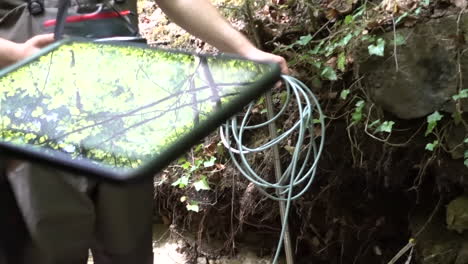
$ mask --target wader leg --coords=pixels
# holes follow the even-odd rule
[[[21,263],[21,259],[24,253],[24,250],[28,236],[24,222],[13,193],[5,175],[5,168],[1,167],[0,170],[0,264],[14,264]]]
[[[152,180],[140,184],[122,185],[113,185],[105,183],[99,184],[96,195],[96,221],[97,226],[96,243],[92,250],[94,262],[97,264],[126,264],[130,263],[147,264],[153,263],[152,240],[152,224],[153,190],[154,188]]]
[[[43,264],[84,264],[87,260],[89,247],[92,243],[95,219],[93,203],[87,194],[91,187],[85,178],[72,176],[56,170],[28,163],[23,163],[7,174],[31,238],[31,244],[26,256],[25,263]]]

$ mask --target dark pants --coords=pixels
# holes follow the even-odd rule
[[[140,184],[124,186],[107,184],[68,174],[50,168],[24,163],[8,173],[7,178],[12,188],[3,180],[2,189],[1,210],[5,215],[1,219],[0,228],[5,235],[1,235],[3,252],[9,264],[86,264],[89,249],[93,249],[94,263],[101,264],[152,264],[152,211],[153,185],[151,181]]]
[[[6,264],[4,263],[12,264],[21,263],[21,258],[24,254],[23,250],[26,243],[29,239],[25,225],[10,185],[4,178],[0,180],[0,264]]]

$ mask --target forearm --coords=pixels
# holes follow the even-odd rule
[[[21,57],[21,50],[22,44],[17,43],[4,39],[0,38],[0,68],[2,68],[9,65],[14,63],[20,59]]]
[[[242,34],[235,29],[221,16],[216,8],[207,0],[156,0],[160,8],[167,14],[170,19],[190,33],[202,39],[224,52],[231,53],[235,53],[244,56],[246,56],[255,49],[254,45]]]

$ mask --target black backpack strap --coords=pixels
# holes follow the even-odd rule
[[[56,22],[56,24],[54,32],[54,36],[55,40],[59,40],[62,39],[67,16],[68,14],[68,9],[70,5],[70,0],[60,0],[58,7]]]

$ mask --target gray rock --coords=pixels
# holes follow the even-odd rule
[[[411,119],[425,116],[437,110],[453,111],[455,109],[454,102],[451,98],[457,91],[457,87],[460,75],[458,71],[457,54],[457,48],[460,44],[456,37],[457,29],[457,16],[451,16],[420,24],[413,28],[405,28],[397,30],[397,33],[406,39],[405,44],[397,46],[398,72],[395,68],[397,64],[394,57],[393,32],[388,32],[381,37],[386,40],[385,57],[369,56],[366,44],[359,53],[359,73],[365,75],[365,83],[372,98],[377,105],[403,119]],[[468,85],[468,51],[461,58],[465,87]],[[468,15],[464,15],[461,20],[461,28],[468,33]],[[468,110],[466,99],[463,111]]]
[[[454,230],[460,233],[468,229],[468,196],[460,196],[452,201],[447,205],[446,216],[446,220],[448,230]]]

